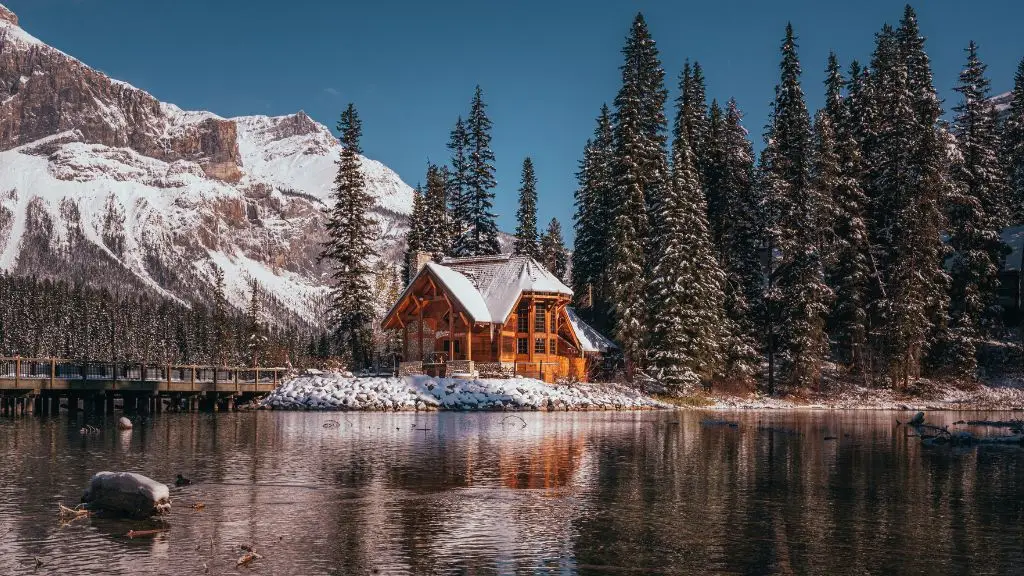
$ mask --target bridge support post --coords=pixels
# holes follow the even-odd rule
[[[36,394],[33,399],[33,414],[38,416],[43,414],[43,398],[41,394]]]

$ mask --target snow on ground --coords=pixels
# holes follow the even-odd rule
[[[707,398],[714,404],[701,408],[726,410],[739,409],[831,409],[916,410],[1024,410],[1024,384],[1016,380],[966,386],[937,382],[925,382],[923,387],[913,391],[898,391],[860,386],[852,386],[840,392],[834,391],[811,393],[804,397],[771,397],[759,394],[744,396],[724,396],[712,395]]]
[[[670,408],[628,387],[611,384],[577,384],[553,386],[538,380],[522,378],[469,380],[423,376],[395,377],[358,377],[335,373],[308,373],[285,381],[261,402],[261,406],[277,409],[306,410],[543,410],[620,410]]]

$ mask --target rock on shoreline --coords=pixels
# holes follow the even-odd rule
[[[538,380],[522,378],[506,379],[474,379],[434,378],[426,376],[392,377],[354,377],[343,374],[316,374],[299,376],[285,381],[261,402],[261,407],[289,410],[429,411],[438,410],[463,411],[475,410],[494,411],[540,410],[549,411],[662,409],[671,407],[627,387],[614,384],[571,384],[554,386]]]

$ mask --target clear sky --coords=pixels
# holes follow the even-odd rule
[[[497,159],[497,208],[500,228],[512,231],[521,160],[532,155],[538,176],[540,222],[557,216],[570,236],[576,166],[601,104],[613,100],[619,81],[620,51],[633,16],[639,10],[645,14],[661,54],[672,96],[684,58],[698,59],[705,68],[709,98],[737,98],[758,149],[778,73],[778,49],[787,19],[792,21],[799,39],[805,92],[813,109],[821,105],[823,70],[828,49],[837,50],[845,69],[852,58],[868,61],[877,29],[900,19],[904,1],[734,0],[729,2],[621,0],[438,0],[345,2],[340,0],[2,0],[31,34],[105,72],[186,109],[207,109],[223,116],[293,113],[301,109],[332,128],[346,102],[354,100],[364,122],[364,153],[394,168],[410,186],[424,179],[426,161],[445,162],[447,136],[458,114],[466,114],[475,84],[482,85],[493,124],[493,146]],[[948,110],[956,101],[954,87],[968,40],[978,41],[995,92],[1009,91],[1017,62],[1024,56],[1024,3],[1020,0],[921,0],[914,2],[933,63],[936,82]]]

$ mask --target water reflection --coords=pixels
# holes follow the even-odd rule
[[[242,571],[279,574],[456,573],[851,573],[1013,573],[1024,560],[1024,449],[988,446],[966,451],[923,447],[895,423],[896,414],[876,412],[743,413],[723,416],[740,422],[738,427],[701,425],[708,416],[696,413],[524,414],[526,426],[509,425],[502,414],[331,414],[265,413],[161,415],[123,435],[112,421],[102,422],[103,434],[80,435],[81,422],[32,418],[0,422],[0,574],[29,572],[35,558],[64,574],[232,573],[246,543],[265,557]],[[123,535],[135,525],[92,519],[61,528],[56,517],[57,502],[76,503],[91,473],[102,469],[139,471],[171,485],[178,472],[192,478],[194,485],[172,488],[171,531],[151,538],[130,541]],[[929,415],[951,422],[964,415]]]

